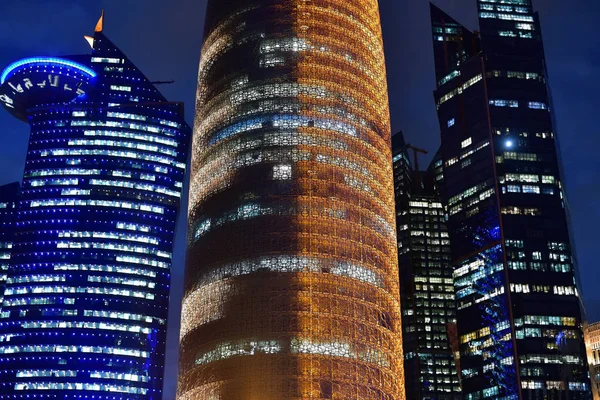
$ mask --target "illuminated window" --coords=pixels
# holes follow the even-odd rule
[[[539,186],[525,185],[523,185],[523,193],[538,194],[540,194],[541,193],[540,188]]]
[[[120,91],[131,92],[131,90],[132,90],[130,86],[122,86],[116,85],[112,85],[111,84],[110,89],[116,91]]]
[[[288,180],[292,178],[292,166],[290,165],[277,165],[273,167],[273,179],[278,180]]]
[[[529,101],[528,106],[530,109],[534,109],[547,110],[548,108],[546,104],[541,102],[530,102]]]
[[[489,100],[489,104],[493,106],[500,107],[506,107],[515,108],[519,107],[519,105],[518,101],[514,100]]]
[[[123,60],[118,58],[108,58],[92,57],[91,62],[94,63],[106,63],[117,64],[122,63]]]

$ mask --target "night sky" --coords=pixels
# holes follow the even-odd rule
[[[89,53],[89,48],[82,35],[91,34],[102,9],[106,10],[105,34],[152,80],[176,80],[175,84],[160,87],[169,100],[185,101],[187,121],[192,123],[197,70],[202,38],[205,0],[38,0],[18,1],[0,0],[0,70],[18,58],[39,55],[61,55]],[[600,110],[600,36],[597,31],[597,22],[600,18],[600,3],[596,0],[533,0],[541,17],[563,161],[587,313],[590,321],[600,320],[600,269],[594,261],[600,223],[600,132],[598,125]],[[432,93],[435,86],[428,0],[381,0],[381,10],[387,61],[393,132],[403,130],[410,144],[430,150],[429,159],[439,146],[439,130]],[[0,185],[21,179],[28,137],[28,127],[0,109],[0,129],[2,141],[0,148]],[[167,389],[164,400],[174,399],[178,321],[178,307],[181,297],[184,245],[184,220],[180,225],[173,276],[172,306],[167,364]],[[469,28],[476,29],[476,13],[475,0],[436,0],[435,3]]]

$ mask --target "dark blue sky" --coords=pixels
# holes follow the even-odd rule
[[[64,55],[90,52],[83,35],[91,33],[102,8],[107,9],[105,32],[151,80],[176,80],[175,84],[161,87],[168,99],[185,101],[188,121],[192,121],[197,69],[202,39],[205,0],[38,0],[18,1],[0,0],[0,70],[16,59],[36,55]],[[600,111],[600,36],[597,32],[597,22],[600,18],[600,3],[596,0],[534,0],[536,9],[540,12],[557,119],[573,225],[589,320],[600,320],[600,291],[595,287],[600,280],[600,270],[596,265],[595,250],[600,224],[600,130],[598,126]],[[439,143],[439,132],[432,94],[435,85],[430,33],[428,0],[380,0],[387,60],[393,130],[403,130],[411,143],[435,152]],[[27,144],[28,127],[0,109],[0,129],[2,141],[0,148],[0,184],[21,179]],[[475,0],[434,0],[437,4],[468,27],[476,28]],[[174,399],[178,311],[174,306],[170,326],[170,340],[165,400]],[[177,246],[173,277],[173,305],[180,302],[183,263],[184,239],[182,222]]]

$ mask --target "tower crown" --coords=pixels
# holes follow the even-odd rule
[[[9,65],[0,76],[0,103],[12,114],[22,120],[27,121],[27,109],[46,104],[70,102],[86,94],[88,83],[97,76],[96,72],[82,64],[65,58],[45,57],[32,57],[19,60]]]

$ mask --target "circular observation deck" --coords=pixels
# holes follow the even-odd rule
[[[0,102],[12,115],[27,122],[28,110],[34,107],[60,103],[67,103],[86,95],[91,80],[98,76],[90,67],[68,59],[49,57],[33,57],[16,61],[5,68],[0,77]]]

